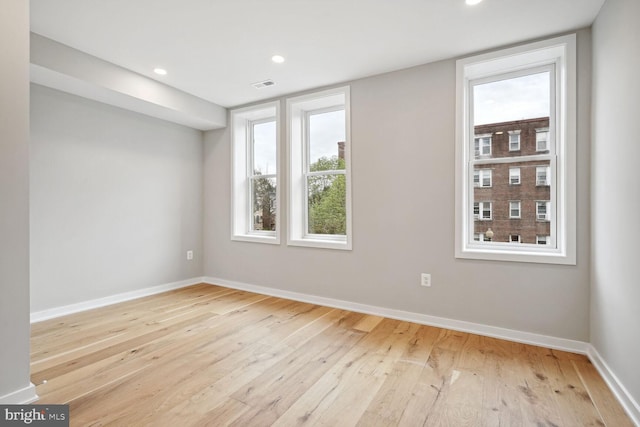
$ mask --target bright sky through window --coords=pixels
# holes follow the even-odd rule
[[[254,127],[254,164],[256,169],[262,174],[273,174],[276,170],[276,145],[275,141],[276,129],[276,121],[271,121],[269,122],[256,124]]]
[[[515,78],[511,78],[474,86],[474,125],[486,124],[533,118],[546,117],[550,116],[550,80],[549,71]]]
[[[322,157],[331,158],[338,155],[338,142],[345,141],[345,117],[344,110],[315,114],[310,115],[310,139],[313,143],[310,148],[310,164],[312,164]]]

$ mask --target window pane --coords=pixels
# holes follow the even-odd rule
[[[308,195],[308,233],[313,234],[323,234],[346,235],[346,177],[342,174],[328,174],[307,177]]]
[[[344,150],[345,136],[345,111],[342,109],[336,111],[313,113],[308,116],[309,124],[309,171],[336,170],[345,170]]]
[[[537,130],[536,137],[536,147],[537,151],[546,151],[548,148],[548,135],[549,133],[547,129],[543,129],[545,130]]]
[[[520,168],[515,167],[517,168],[509,168],[509,176],[510,182],[508,182],[512,185],[515,185],[520,184]]]
[[[474,98],[474,125],[505,122],[550,116],[550,72],[545,72],[505,79],[474,86],[473,94]]]
[[[478,215],[474,217],[474,233],[482,233],[491,228],[494,242],[515,242],[537,244],[537,235],[548,235],[551,231],[547,213],[540,212],[536,206],[537,201],[551,199],[550,187],[539,182],[547,180],[546,173],[550,165],[550,160],[527,160],[528,156],[544,154],[540,152],[541,143],[548,150],[547,138],[550,125],[551,97],[551,72],[547,70],[526,75],[505,78],[472,86],[473,95],[474,144],[477,154],[470,162],[470,167],[481,170],[479,187],[473,188],[472,200],[480,202]],[[483,169],[491,170],[490,185],[486,185]],[[490,150],[483,151],[483,140],[490,141]],[[501,161],[493,163],[486,161],[495,158]]]
[[[254,231],[266,230],[264,231],[272,231],[276,230],[276,178],[269,178],[254,177],[251,180],[252,215],[251,228]]]
[[[249,173],[256,174],[276,174],[276,121],[270,121],[261,123],[253,124],[253,170]]]
[[[520,218],[520,206],[521,206],[519,201],[513,201],[515,202],[510,202],[509,206],[510,212],[510,217],[513,218]]]

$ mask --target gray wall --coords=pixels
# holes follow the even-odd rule
[[[202,132],[32,84],[31,101],[31,310],[36,311],[201,276],[202,272]],[[195,250],[195,260],[186,261],[187,249]]]
[[[0,402],[5,403],[3,397],[29,386],[29,216],[28,212],[29,168],[29,28],[28,1],[4,1],[1,6],[0,21],[0,121],[0,340]]]
[[[351,252],[230,241],[230,138],[228,128],[205,133],[205,275],[286,290],[531,332],[586,341],[589,336],[589,155],[590,125],[590,30],[582,30],[578,38],[579,97],[578,106],[578,266],[566,266],[463,260],[454,259],[454,158],[455,60],[448,60],[351,82],[352,130],[353,248]],[[419,287],[420,272],[432,273],[433,288]],[[279,158],[284,166],[286,157]]]
[[[592,234],[593,238],[592,261],[591,342],[635,399],[640,403],[640,377],[638,366],[640,355],[640,264],[638,260],[640,236],[640,193],[638,189],[640,152],[640,84],[637,76],[640,65],[640,28],[636,19],[640,16],[640,3],[636,0],[607,0],[593,27],[593,78],[592,207]]]

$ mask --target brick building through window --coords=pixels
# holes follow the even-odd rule
[[[544,245],[550,241],[551,228],[550,224],[551,204],[550,184],[553,178],[549,160],[532,157],[549,153],[549,117],[538,118],[480,125],[475,126],[475,158],[484,160],[474,166],[474,240],[481,241],[506,242],[516,244],[526,243]]]

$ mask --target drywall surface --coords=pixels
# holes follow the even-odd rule
[[[455,60],[448,60],[350,82],[351,92],[353,223],[353,251],[344,251],[286,246],[286,237],[280,246],[230,241],[230,136],[228,128],[205,133],[205,219],[204,223],[205,275],[235,281],[332,298],[565,338],[586,341],[589,335],[589,209],[590,67],[590,30],[581,30],[578,37],[578,106],[578,266],[567,266],[454,259],[454,238]],[[433,286],[429,288],[419,287],[421,272],[431,273]],[[283,152],[279,159],[282,166],[287,164]],[[280,214],[286,225],[286,213],[282,208]],[[287,206],[284,197],[280,206]],[[283,124],[282,135],[287,135]]]
[[[593,82],[592,201],[592,262],[591,339],[592,343],[613,372],[623,383],[636,402],[640,402],[640,376],[637,365],[640,358],[640,264],[638,260],[638,243],[640,239],[640,222],[637,215],[640,210],[640,192],[637,187],[640,155],[638,140],[640,133],[640,83],[637,72],[640,67],[640,27],[636,24],[640,13],[640,3],[635,0],[607,0],[593,26]]]
[[[0,403],[22,403],[25,395],[19,391],[30,388],[29,371],[29,212],[29,101],[29,2],[3,2],[0,17],[0,56],[3,62],[0,71],[0,296]],[[30,397],[36,397],[33,389]]]
[[[67,94],[37,85],[32,85],[31,110],[31,311],[37,311],[201,276],[202,272],[202,134],[198,131]],[[194,261],[186,260],[186,250],[194,250]]]

